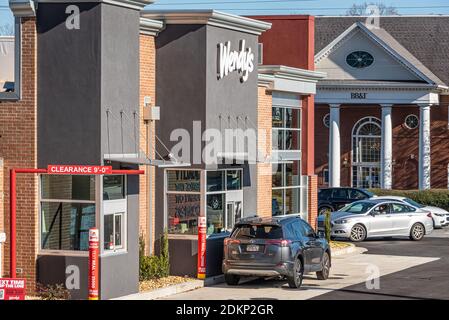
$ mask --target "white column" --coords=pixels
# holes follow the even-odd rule
[[[381,188],[386,189],[392,189],[392,122],[391,118],[392,106],[391,104],[385,104],[381,105],[382,109],[382,137],[381,160]]]
[[[330,187],[340,187],[340,172],[341,168],[340,163],[341,152],[340,143],[340,104],[330,104],[330,114],[329,137],[329,183]]]
[[[430,104],[424,105],[419,105],[420,111],[420,117],[419,140],[419,189],[430,189],[430,182],[431,160],[431,156],[430,152],[431,147],[430,142]]]

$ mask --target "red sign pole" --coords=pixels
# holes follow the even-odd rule
[[[89,293],[88,298],[90,300],[99,300],[99,230],[96,228],[91,228],[89,231],[89,264],[88,289]]]
[[[206,217],[199,217],[198,220],[198,251],[197,274],[197,278],[200,279],[205,279],[206,277]]]

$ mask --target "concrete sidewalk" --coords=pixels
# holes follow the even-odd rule
[[[369,276],[376,278],[430,262],[437,260],[439,258],[404,256],[376,255],[360,254],[367,250],[362,248],[357,248],[353,254],[334,257],[330,278],[325,281],[317,280],[314,274],[307,275],[304,279],[302,289],[290,289],[285,281],[275,280],[267,280],[259,279],[243,283],[237,286],[230,286],[223,284],[202,288],[185,293],[173,295],[163,299],[178,300],[237,300],[260,299],[301,300],[308,299],[346,287],[367,281]]]

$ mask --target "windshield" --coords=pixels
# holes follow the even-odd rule
[[[375,195],[375,194],[365,189],[362,190],[367,194],[369,198],[371,198],[377,195]]]
[[[426,207],[425,206],[420,204],[413,200],[408,198],[404,198],[403,200],[409,204],[415,207],[420,208]]]
[[[342,212],[346,212],[356,214],[363,214],[368,212],[375,204],[370,202],[357,202],[349,204],[340,210]]]
[[[252,238],[263,239],[283,239],[283,234],[281,226],[271,225],[241,225],[236,227],[231,236],[232,237],[238,239]]]

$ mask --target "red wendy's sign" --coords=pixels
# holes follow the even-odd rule
[[[0,278],[0,300],[25,300],[26,283],[26,279]]]
[[[49,174],[55,174],[62,175],[60,174],[77,175],[91,175],[112,174],[112,166],[99,166],[77,165],[48,165],[47,170]]]

